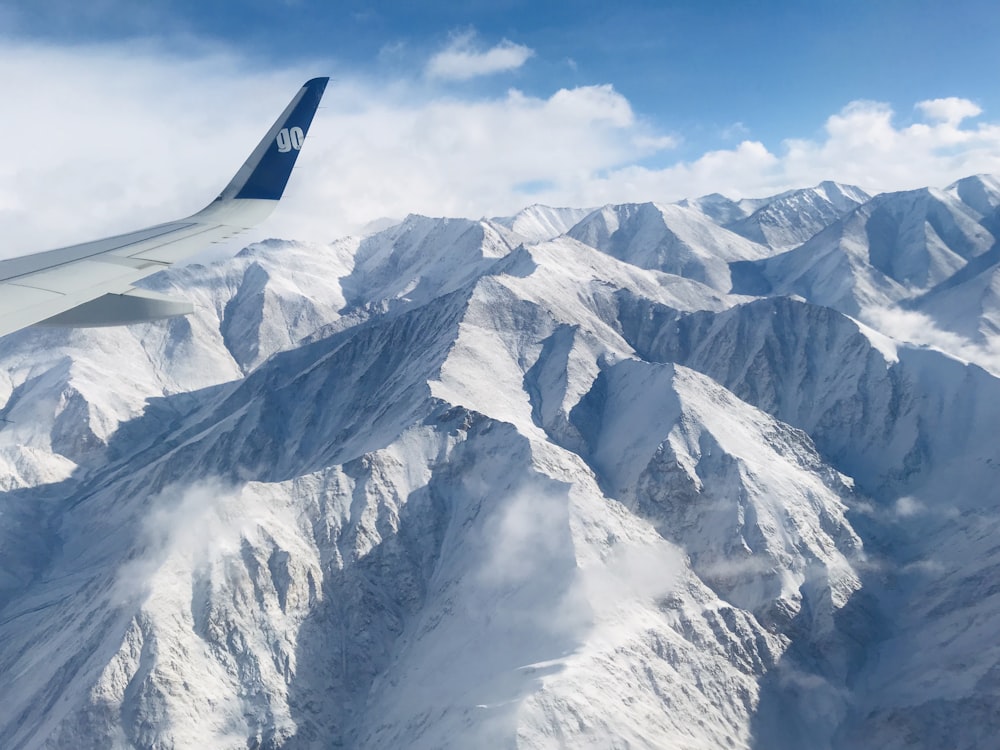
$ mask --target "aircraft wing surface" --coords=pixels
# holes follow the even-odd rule
[[[255,225],[268,216],[282,195],[329,78],[315,78],[305,83],[224,190],[210,205],[192,216],[124,234],[77,245],[0,261],[0,336],[34,324],[78,326],[119,325],[190,313],[193,309],[191,303],[132,287],[135,282]]]

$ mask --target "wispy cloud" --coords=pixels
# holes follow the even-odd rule
[[[749,129],[742,121],[737,121],[722,129],[720,134],[723,139],[728,141],[739,140],[744,140],[751,134]]]
[[[431,57],[426,66],[426,74],[429,78],[452,80],[465,80],[512,70],[519,68],[535,53],[532,49],[505,39],[491,48],[483,50],[476,46],[477,38],[475,32],[465,32],[453,37],[447,47]]]
[[[147,596],[155,585],[160,571],[190,570],[224,556],[238,553],[242,537],[256,529],[256,510],[241,504],[240,489],[214,478],[210,478],[187,485],[170,485],[150,501],[150,511],[135,542],[135,551],[119,570],[115,586],[115,596],[122,602]],[[249,511],[243,515],[244,507]]]
[[[931,316],[921,312],[896,308],[873,307],[863,310],[860,316],[861,320],[883,333],[903,342],[932,347],[964,360],[975,364],[1000,377],[1000,347],[994,342],[979,344],[957,333],[938,328]]]

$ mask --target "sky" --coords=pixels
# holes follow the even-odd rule
[[[481,0],[370,3],[357,0],[163,0],[139,4],[128,0],[0,0],[0,90],[5,104],[0,133],[7,145],[0,166],[0,256],[11,256],[127,230],[195,212],[219,192],[303,81],[319,74],[333,78],[283,202],[260,235],[325,241],[362,230],[372,221],[418,213],[437,216],[504,216],[534,203],[582,207],[624,202],[671,201],[717,192],[736,198],[759,197],[833,178],[875,192],[945,185],[965,175],[1000,171],[1000,93],[996,84],[996,39],[1000,38],[1000,4],[983,0],[696,1],[540,2]]]

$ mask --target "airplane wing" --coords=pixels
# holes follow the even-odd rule
[[[31,325],[101,326],[125,324],[190,313],[194,307],[188,302],[132,287],[135,282],[255,225],[270,214],[282,194],[329,79],[324,77],[309,80],[298,92],[224,190],[210,205],[192,216],[124,234],[78,245],[0,261],[0,336]]]

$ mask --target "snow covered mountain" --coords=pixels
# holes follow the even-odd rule
[[[524,209],[514,216],[493,218],[493,223],[507,228],[519,242],[534,243],[552,239],[564,234],[572,227],[591,213],[591,209],[563,208],[553,208],[537,204]]]
[[[826,181],[813,188],[789,191],[769,199],[744,218],[725,224],[727,228],[747,238],[777,250],[784,250],[800,245],[823,229],[870,199],[869,195],[859,188]]]
[[[738,260],[748,261],[764,258],[769,254],[768,249],[718,226],[699,212],[683,206],[648,203],[607,206],[592,213],[567,232],[567,236],[598,249],[614,257],[643,268],[655,269],[693,279],[724,292],[732,288],[728,263]]]
[[[733,200],[717,194],[682,200],[677,205],[698,210],[717,224],[751,240],[777,251],[786,250],[801,244],[872,197],[858,187],[826,181],[812,188],[793,190],[765,198]]]
[[[679,205],[648,203],[580,210],[531,207],[513,217],[474,221],[413,216],[370,236],[321,245],[269,240],[211,267],[190,266],[150,278],[151,286],[194,299],[196,314],[162,323],[103,330],[31,329],[0,339],[0,672],[0,747],[355,748],[412,747],[787,748],[986,747],[998,731],[1000,601],[995,590],[1000,520],[1000,381],[988,356],[997,341],[996,179],[976,176],[949,187],[874,197],[831,183],[743,205],[716,195]],[[912,315],[940,334],[933,342],[908,343],[898,328]]]
[[[856,315],[868,308],[886,306],[916,297],[945,283],[972,261],[988,252],[997,241],[984,223],[986,216],[962,201],[956,192],[927,188],[877,196],[827,227],[800,246],[776,256],[742,264],[734,270],[734,291],[748,293],[798,294],[814,302]]]

